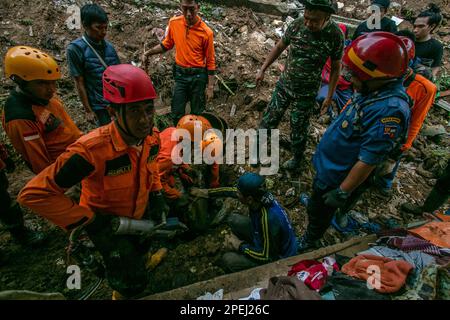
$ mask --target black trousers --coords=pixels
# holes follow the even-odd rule
[[[174,74],[175,84],[172,101],[171,110],[174,123],[176,125],[179,119],[184,116],[187,102],[190,102],[191,110],[191,114],[199,115],[205,110],[206,100],[205,92],[208,80],[207,70],[198,68],[183,68],[175,65],[173,70]]]
[[[8,230],[12,231],[19,230],[23,228],[23,214],[20,208],[17,204],[12,206],[13,202],[8,192],[8,188],[9,184],[8,179],[4,170],[0,170],[0,220]]]
[[[125,297],[130,298],[137,296],[145,290],[149,281],[149,275],[145,266],[148,248],[147,244],[141,242],[140,237],[136,236],[117,235],[113,234],[110,222],[111,216],[101,215],[97,214],[95,223],[86,226],[86,230],[90,239],[94,244],[97,251],[101,254],[105,266],[106,278],[110,287],[118,292]]]
[[[344,207],[339,209],[325,204],[323,197],[326,193],[336,188],[334,187],[326,187],[322,186],[316,180],[314,183],[312,195],[307,208],[308,217],[309,223],[307,229],[307,236],[309,241],[315,241],[321,238],[330,225],[334,214],[339,210],[345,213],[352,209],[365,191],[372,185],[372,179],[370,176],[366,181],[353,191]]]

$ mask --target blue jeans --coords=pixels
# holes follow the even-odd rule
[[[337,88],[333,96],[333,100],[334,100],[340,112],[345,105],[351,97],[353,92],[351,89],[341,90]],[[318,94],[316,98],[316,101],[321,105],[326,98],[328,94],[328,90],[329,86],[328,84],[322,84],[321,88],[319,90]],[[333,117],[333,113],[332,115],[329,109],[329,111],[331,116]]]
[[[392,188],[393,182],[398,170],[400,162],[401,162],[401,157],[396,163],[391,173],[387,174],[388,175],[381,176],[377,178],[377,185],[382,189],[390,190]]]

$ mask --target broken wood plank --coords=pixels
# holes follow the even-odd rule
[[[215,292],[222,288],[226,288],[227,292],[225,294],[241,291],[246,288],[250,288],[261,282],[266,281],[274,276],[286,275],[292,265],[301,260],[310,259],[316,260],[348,249],[346,252],[351,252],[356,253],[368,248],[368,244],[374,242],[376,238],[375,234],[363,237],[355,238],[343,243],[336,244],[332,246],[321,248],[317,250],[288,258],[239,272],[225,275],[161,293],[151,295],[143,298],[145,300],[174,300],[195,299],[207,292]]]

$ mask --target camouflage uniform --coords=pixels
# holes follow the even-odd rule
[[[273,129],[277,127],[288,107],[292,104],[291,119],[290,117],[292,148],[294,155],[300,159],[305,150],[310,119],[315,107],[315,99],[321,83],[321,72],[329,56],[333,60],[340,60],[343,54],[344,42],[344,36],[337,24],[331,21],[324,29],[316,33],[311,32],[304,24],[304,20],[302,16],[290,24],[282,39],[285,44],[290,46],[285,69],[277,83],[271,100],[259,128]]]

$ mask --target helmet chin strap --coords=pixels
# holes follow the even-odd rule
[[[137,141],[136,145],[141,145],[144,139],[139,138],[132,134],[131,130],[130,130],[127,122],[126,113],[126,107],[121,105],[119,113],[120,116],[123,120],[125,127],[125,128],[122,127],[118,120],[116,123],[120,130],[124,132],[127,135],[131,137]]]

